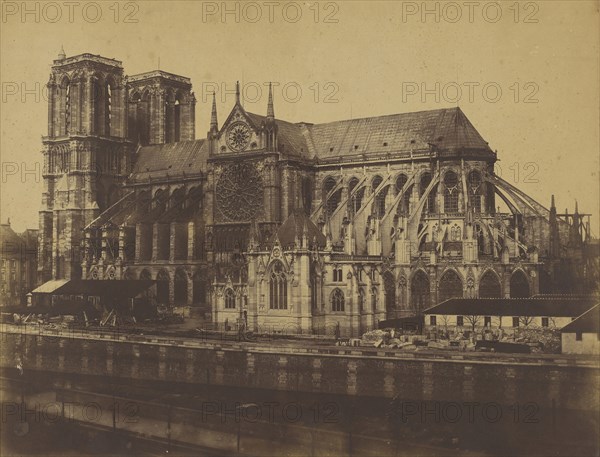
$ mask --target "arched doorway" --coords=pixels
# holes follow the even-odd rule
[[[425,309],[429,307],[431,303],[430,296],[430,282],[426,273],[420,270],[413,276],[411,283],[411,307],[418,315]]]
[[[150,271],[146,269],[145,269],[141,271],[139,277],[140,280],[151,280],[152,278]]]
[[[530,290],[529,283],[525,275],[522,270],[518,270],[511,276],[510,283],[510,298],[525,298],[530,296]]]
[[[206,303],[206,274],[200,271],[196,271],[192,279],[193,283],[193,301],[196,306],[202,305]]]
[[[177,269],[175,274],[174,281],[174,303],[177,305],[187,305],[188,287],[188,280],[187,273],[182,269]]]
[[[463,297],[463,286],[462,281],[458,274],[453,270],[447,270],[443,275],[440,280],[439,284],[438,293],[439,302],[442,302],[451,298]]]
[[[156,277],[157,283],[157,294],[156,296],[158,304],[165,305],[169,304],[169,280],[170,280],[168,272],[165,270],[160,270]]]
[[[488,270],[481,278],[479,284],[479,298],[502,298],[502,294],[501,285],[497,275],[492,272]]]

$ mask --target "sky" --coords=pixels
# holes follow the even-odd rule
[[[205,137],[210,123],[210,93],[216,88],[219,119],[222,123],[233,106],[235,81],[240,80],[246,110],[265,115],[268,82],[274,82],[275,116],[293,122],[322,122],[459,106],[498,155],[497,173],[548,208],[553,193],[560,212],[573,209],[577,199],[580,212],[593,213],[592,232],[599,235],[599,41],[599,3],[595,1],[550,1],[414,2],[204,2],[196,1],[94,2],[1,2],[0,43],[0,78],[2,86],[0,105],[0,161],[3,167],[0,185],[0,221],[9,218],[16,231],[37,227],[42,191],[41,136],[47,131],[47,103],[45,91],[51,64],[63,46],[67,56],[90,53],[121,60],[127,76],[158,69],[190,77],[196,94],[196,138]]]

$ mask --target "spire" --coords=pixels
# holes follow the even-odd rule
[[[551,199],[551,208],[555,208],[555,198],[554,194],[552,194]]]
[[[236,81],[236,104],[239,104],[240,102],[240,90],[239,81]]]
[[[580,214],[578,212],[578,203],[576,199],[575,204],[575,209],[574,213],[576,214]]]
[[[60,60],[64,60],[66,57],[65,50],[64,52],[64,47],[65,46],[61,45],[61,49],[58,55],[58,59]]]
[[[213,92],[212,109],[211,114],[211,118],[210,129],[213,130],[218,130],[217,110],[216,105],[216,96],[214,90]]]
[[[272,85],[270,81],[269,86],[268,102],[267,113],[267,118],[273,121],[274,117],[274,108],[273,104]]]

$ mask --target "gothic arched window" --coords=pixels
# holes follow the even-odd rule
[[[448,171],[444,176],[444,213],[454,213],[458,212],[458,193],[459,195],[458,177],[456,173],[452,171]]]
[[[405,190],[405,192],[401,202],[397,205],[397,214],[406,214],[409,212],[410,188]],[[396,195],[402,192],[409,178],[404,174],[400,174],[396,179],[395,185]]]
[[[469,173],[467,181],[468,181],[469,195],[472,207],[474,212],[479,213],[481,212],[482,206],[481,201],[483,193],[483,187],[481,175],[478,171],[474,170]]]
[[[530,296],[530,292],[529,283],[524,273],[520,269],[511,275],[510,284],[510,298],[525,298]]]
[[[333,272],[333,282],[342,282],[343,280],[343,276],[342,269],[340,268],[334,267]]]
[[[325,208],[328,215],[331,216],[338,206],[341,195],[341,189],[335,192],[331,195],[329,195],[332,190],[336,187],[336,182],[334,178],[330,177],[325,180],[323,187],[323,199],[325,203]]]
[[[423,271],[419,270],[413,277],[411,281],[411,305],[414,310],[419,313],[430,305],[430,284],[428,276]]]
[[[181,187],[175,190],[174,190],[171,197],[172,201],[172,208],[176,208],[177,210],[181,211],[184,209],[186,200],[185,195],[185,188]]]
[[[166,191],[162,189],[158,189],[155,193],[154,197],[155,201],[154,200],[155,209],[161,213],[165,211],[166,209],[167,202],[168,196],[167,191]]]
[[[363,313],[365,301],[365,293],[363,289],[361,289],[363,288],[359,289],[358,298],[358,303],[359,311]]]
[[[435,213],[435,203],[437,191],[437,185],[431,189],[429,194],[425,203],[424,210],[429,213]],[[432,180],[432,176],[430,172],[425,172],[421,177],[419,184],[419,196],[420,198],[424,195]]]
[[[145,145],[149,144],[150,140],[150,114],[151,98],[150,94],[148,90],[143,92],[143,93],[137,105],[137,116],[138,138],[134,139],[137,140],[142,144]]]
[[[463,297],[463,286],[462,281],[458,274],[453,270],[447,270],[440,279],[438,291],[439,301],[441,302],[451,298]]]
[[[192,279],[193,284],[193,288],[192,292],[193,296],[193,302],[196,304],[204,304],[206,301],[206,272],[196,271]]]
[[[318,299],[317,301],[318,293],[318,278],[315,265],[315,262],[311,262],[310,268],[310,272],[309,276],[311,291],[311,309],[316,310],[318,306]]]
[[[385,215],[385,202],[389,186],[386,186],[375,195],[373,210],[373,213],[376,217],[381,218]],[[383,178],[378,175],[373,178],[372,185],[372,192],[375,193],[383,181]]]
[[[327,199],[328,194],[334,189],[336,185],[336,181],[333,177],[330,177],[326,178],[323,184],[323,200]]]
[[[269,295],[270,301],[270,309],[287,309],[287,278],[284,271],[283,265],[280,261],[276,261],[271,267],[270,284],[270,291]]]
[[[111,83],[107,82],[105,87],[104,108],[104,115],[105,129],[104,136],[111,136],[112,118],[112,104],[113,88]]]
[[[168,304],[170,296],[170,280],[168,272],[165,270],[160,270],[156,277],[157,283],[157,292],[156,296],[158,304]]]
[[[396,194],[400,193],[403,188],[408,180],[408,178],[405,174],[401,174],[397,177],[395,185],[396,190]]]
[[[455,224],[451,229],[450,231],[451,235],[451,240],[454,241],[460,241],[461,239],[461,228],[457,225]]]
[[[479,298],[502,298],[501,285],[497,276],[493,272],[488,270],[481,278],[479,282]]]
[[[181,269],[177,269],[175,273],[174,284],[174,300],[175,304],[186,304],[188,296],[188,280],[187,273]]]
[[[364,193],[364,186],[356,190],[356,187],[360,181],[356,178],[352,178],[349,182],[348,189],[348,193],[349,197],[348,202],[348,213],[351,218],[357,213],[361,206]]]
[[[64,130],[63,134],[69,134],[70,129],[71,115],[71,85],[67,80],[65,90],[65,111]]]
[[[227,288],[225,291],[224,295],[225,309],[235,309],[236,307],[236,299],[234,290],[231,288]]]
[[[302,180],[302,201],[304,210],[306,215],[310,215],[312,204],[312,183],[310,178],[304,177]]]
[[[334,289],[331,295],[331,303],[332,311],[339,312],[343,312],[345,309],[345,301],[343,292],[338,288],[337,288],[335,289]]]
[[[174,141],[178,143],[181,139],[181,108],[180,97],[179,92],[175,101],[174,108]]]
[[[104,88],[98,78],[94,77],[92,81],[92,86],[93,98],[92,96],[94,110],[93,115],[93,133],[97,135],[102,135],[104,126],[104,115],[105,107],[104,103],[105,97],[105,92]]]
[[[150,271],[149,271],[146,269],[145,269],[141,271],[139,277],[140,280],[150,280],[152,279]]]
[[[377,308],[378,296],[378,292],[377,288],[373,287],[371,290],[371,304],[372,312],[375,312]]]

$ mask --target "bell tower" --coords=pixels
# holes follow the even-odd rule
[[[196,100],[192,88],[191,80],[186,77],[177,75],[160,70],[148,72],[128,77],[127,83],[128,93],[128,114],[129,138],[136,144],[146,145],[170,143],[195,139],[195,108]]]
[[[126,78],[120,61],[90,54],[67,57],[62,49],[57,59],[53,61],[48,87],[48,130],[43,142],[44,167],[43,171],[44,185],[39,221],[38,283],[53,279],[80,278],[80,247],[83,228],[121,197],[121,185],[130,170],[130,161],[133,144],[127,138]]]

